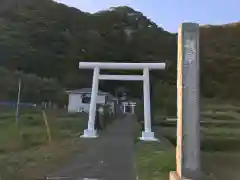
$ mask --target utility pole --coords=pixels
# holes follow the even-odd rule
[[[22,81],[21,83],[21,78],[19,78],[18,83],[18,94],[17,101],[16,112],[15,117],[17,125],[19,122],[19,111],[20,99],[21,91],[21,87]]]

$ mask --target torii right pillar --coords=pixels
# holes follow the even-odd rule
[[[184,23],[180,25],[178,33],[178,50],[177,85],[177,136],[176,159],[176,172],[170,172],[170,180],[201,180],[200,159],[200,131],[199,94],[200,89],[199,82],[199,25],[194,23]]]

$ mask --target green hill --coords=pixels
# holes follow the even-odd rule
[[[214,95],[224,98],[232,97],[231,98],[240,98],[240,88],[238,79],[240,74],[240,22],[237,23],[235,23],[218,26],[203,26],[201,29],[201,36],[200,40],[201,46],[200,45],[201,50],[202,76],[202,81],[205,94],[210,97]]]
[[[142,14],[129,7],[119,7],[113,8],[108,11],[102,11],[94,14],[84,13],[79,10],[62,5],[49,0],[20,0],[5,1],[1,1],[0,7],[6,7],[0,9],[0,65],[12,70],[20,69],[27,73],[33,73],[40,76],[57,78],[65,88],[76,88],[89,85],[91,84],[91,72],[78,70],[78,61],[139,62],[158,62],[167,61],[168,67],[165,72],[155,72],[152,76],[154,85],[161,84],[161,80],[171,85],[176,83],[177,35],[167,32]],[[238,94],[240,87],[237,82],[240,69],[240,23],[219,26],[205,26],[201,27],[201,54],[202,92],[205,97],[231,98],[240,98]],[[119,82],[111,82],[106,85],[103,81],[101,86],[106,88],[112,90],[119,86]],[[139,91],[140,84],[130,88],[132,93]]]

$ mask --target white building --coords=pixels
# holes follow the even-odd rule
[[[89,111],[90,106],[91,94],[92,88],[81,88],[83,89],[73,90],[67,91],[67,92],[69,95],[68,108],[68,112],[84,112],[88,113]],[[113,107],[115,105],[112,103],[114,99],[112,95],[106,92],[100,91],[99,89],[97,99],[97,104],[112,104]],[[114,107],[111,108],[114,109]]]

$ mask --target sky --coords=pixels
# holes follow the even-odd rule
[[[78,8],[82,11],[93,13],[101,10],[105,10],[111,7],[122,6],[127,6],[131,7],[136,10],[141,12],[150,19],[158,25],[168,31],[173,32],[177,32],[178,27],[180,23],[187,22],[195,22],[201,24],[225,24],[240,21],[240,0],[54,0],[56,1],[65,4],[69,6]]]

